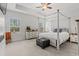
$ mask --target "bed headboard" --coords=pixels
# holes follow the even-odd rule
[[[69,32],[69,29],[67,28],[61,28],[62,30],[62,32]]]
[[[69,32],[69,29],[67,28],[59,28],[59,32]],[[52,30],[54,31],[52,32],[57,32],[57,28],[56,28]]]

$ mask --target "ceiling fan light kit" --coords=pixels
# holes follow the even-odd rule
[[[52,3],[41,3],[41,6],[35,7],[38,8],[42,8],[43,11],[47,9],[52,9],[52,7],[47,6],[51,4]]]

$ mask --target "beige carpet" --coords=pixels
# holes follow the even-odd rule
[[[78,45],[74,43],[67,42],[61,45],[60,49],[58,52],[55,47],[52,47],[50,46],[44,49],[42,49],[38,46],[36,44],[36,40],[34,39],[31,40],[27,40],[15,42],[8,44],[5,50],[5,55],[8,56],[77,56],[78,54]]]

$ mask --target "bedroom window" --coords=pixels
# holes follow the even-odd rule
[[[52,22],[48,21],[47,20],[46,25],[45,27],[46,31],[50,32],[51,30],[51,23]]]
[[[18,19],[10,19],[10,31],[13,32],[18,32],[19,30],[20,24],[20,20]]]

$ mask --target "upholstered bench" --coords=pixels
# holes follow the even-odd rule
[[[39,38],[41,39],[36,39],[36,45],[40,46],[43,50],[45,48],[49,46],[50,46],[50,40],[45,38]]]

